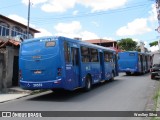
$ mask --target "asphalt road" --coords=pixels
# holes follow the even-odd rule
[[[34,95],[29,96],[8,102],[4,103],[0,103],[0,111],[140,111],[151,110],[153,107],[153,99],[152,99],[155,88],[158,83],[158,81],[152,80],[150,78],[150,74],[148,74],[137,76],[126,76],[125,74],[121,74],[112,82],[108,82],[104,84],[101,84],[94,86],[92,90],[86,93],[83,92],[79,90],[74,92],[66,92],[58,94],[56,94],[50,91]],[[100,119],[109,120],[140,120],[144,118],[90,118],[92,117],[86,118],[81,117],[76,119],[80,120],[85,120],[83,119],[92,120],[102,120]],[[73,119],[74,120],[75,118],[71,117],[73,118],[54,118],[54,120],[69,120]],[[47,119],[52,119],[50,118],[44,118]]]

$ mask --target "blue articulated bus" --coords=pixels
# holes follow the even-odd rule
[[[150,71],[150,67],[152,66],[152,55],[148,53],[143,53],[135,51],[127,51],[123,52],[119,52],[118,54],[119,60],[118,59],[119,72],[126,72],[127,75],[130,75],[132,73],[142,73],[140,74],[146,73]]]
[[[19,72],[20,86],[24,89],[32,90],[39,89],[50,89],[54,90],[59,89],[70,90],[74,90],[78,88],[83,88],[86,90],[90,90],[92,85],[106,80],[113,80],[115,76],[118,76],[118,65],[117,56],[115,51],[108,48],[84,42],[84,41],[72,39],[64,37],[58,36],[48,37],[38,38],[26,40],[21,43],[19,57]]]

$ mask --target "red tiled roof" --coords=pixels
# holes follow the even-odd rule
[[[96,43],[110,43],[108,44],[112,43],[116,43],[118,42],[113,40],[99,39],[94,39],[90,40],[84,40],[87,42],[95,44]],[[110,48],[114,50],[118,53],[119,52],[121,52],[121,49],[114,47],[107,47]]]
[[[21,42],[17,41],[11,39],[6,40],[4,41],[5,40],[0,40],[0,48],[4,47],[8,45],[12,45],[17,47],[21,44],[19,43]]]
[[[115,42],[117,41],[111,40],[99,39],[94,39],[92,40],[85,40],[85,42],[94,43],[108,43]]]
[[[111,49],[115,50],[117,53],[123,51],[120,49],[118,49],[114,47],[108,47]]]
[[[9,43],[14,44],[12,45],[19,46],[20,44],[20,42],[13,40],[9,40]]]

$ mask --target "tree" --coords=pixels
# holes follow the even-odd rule
[[[122,39],[118,41],[118,43],[119,47],[123,50],[129,51],[133,51],[136,50],[137,46],[138,43],[135,41],[134,41],[130,38],[124,38],[126,39]]]
[[[150,47],[158,45],[158,41],[154,41],[154,42],[149,43]]]

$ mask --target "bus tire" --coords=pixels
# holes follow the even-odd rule
[[[111,76],[112,74],[110,81],[114,81],[114,72],[112,72],[112,73]]]
[[[62,93],[66,90],[62,89],[52,89],[52,92],[58,94]]]
[[[141,75],[144,75],[144,71],[143,72],[142,70]]]
[[[84,89],[86,92],[91,90],[92,83],[91,82],[91,77],[88,75],[87,74],[85,81],[85,85]]]
[[[131,72],[126,72],[126,75],[129,75],[127,76],[131,75]]]

